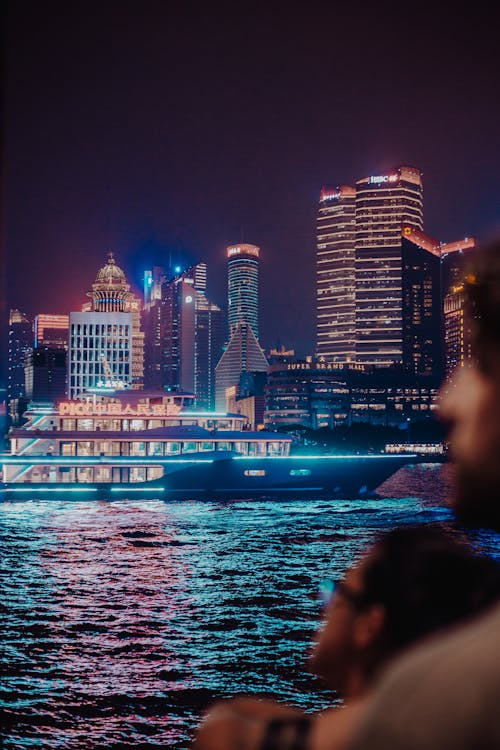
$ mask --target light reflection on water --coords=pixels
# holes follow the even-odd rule
[[[6,748],[186,748],[201,711],[213,697],[227,697],[237,692],[259,692],[311,709],[323,707],[333,699],[305,669],[307,649],[319,617],[316,593],[320,580],[341,574],[378,530],[406,522],[449,519],[449,512],[431,501],[406,497],[402,499],[351,501],[330,500],[272,500],[165,503],[157,501],[84,502],[49,500],[3,504],[0,508],[3,604],[0,614],[3,644],[4,675],[1,690]],[[403,485],[434,482],[437,494],[442,493],[442,483],[435,466],[396,480]]]

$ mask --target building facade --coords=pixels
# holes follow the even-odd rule
[[[83,312],[70,312],[68,364],[68,395],[71,400],[89,388],[110,387],[117,389],[142,389],[144,376],[144,334],[141,329],[141,302],[131,291],[123,270],[117,265],[111,252],[106,264],[99,270],[91,291],[86,294],[91,300],[83,306]]]
[[[39,345],[28,354],[25,372],[26,396],[29,401],[40,403],[55,403],[65,398],[66,394],[67,362],[67,349],[60,347],[52,347],[44,345]]]
[[[356,360],[361,363],[386,367],[403,361],[402,270],[402,236],[401,229],[403,224],[423,232],[423,189],[420,169],[401,165],[384,174],[366,177],[356,182],[355,234],[356,320]]]
[[[135,390],[142,390],[144,386],[144,336],[141,323],[142,304],[140,298],[131,292],[129,284],[122,269],[117,265],[112,253],[108,253],[108,263],[99,270],[91,291],[86,294],[92,301],[83,307],[83,312],[93,312],[114,314],[119,313],[126,313],[132,315],[132,337],[130,387]]]
[[[70,330],[68,360],[68,397],[74,399],[88,389],[95,388],[132,389],[132,343],[133,321],[131,313],[119,312],[71,312],[70,317]]]
[[[407,373],[442,375],[444,371],[444,299],[450,290],[461,283],[468,255],[476,244],[473,238],[447,243],[439,242],[423,233],[423,188],[421,171],[415,167],[398,166],[382,174],[369,176],[357,181],[354,188],[345,185],[332,189],[322,188],[317,223],[317,357],[324,362],[358,363],[371,367],[401,367]]]
[[[56,349],[68,349],[69,327],[69,315],[61,315],[45,314],[41,313],[36,316],[34,322],[34,348],[44,347],[48,347]]]
[[[317,313],[317,355],[326,361],[337,362],[349,362],[355,360],[355,204],[356,190],[349,186],[342,185],[334,189],[322,188],[317,219],[316,305]]]
[[[441,323],[440,266],[440,244],[422,232],[404,224],[402,228],[401,260],[402,306],[401,310],[402,328],[402,362],[404,371],[418,375],[432,375],[441,376],[443,371]]]
[[[472,358],[472,333],[471,324],[466,314],[466,299],[464,285],[458,284],[450,288],[444,299],[444,343],[445,373],[448,377],[457,367],[466,365]]]
[[[25,382],[25,369],[28,356],[33,348],[33,330],[32,323],[25,314],[15,309],[11,309],[9,317],[8,346],[7,406],[9,418],[13,424],[18,424],[22,414],[26,410],[27,400]]]
[[[242,243],[238,245],[227,246],[228,276],[228,309],[229,339],[233,335],[239,323],[245,323],[251,326],[256,339],[259,340],[259,258],[260,248],[254,245]]]
[[[224,317],[221,309],[206,298],[206,263],[200,263],[190,268],[162,285],[161,309],[159,315],[159,330],[161,345],[161,386],[194,393],[196,406],[206,408],[213,408],[215,400],[215,367],[221,355],[224,338]]]
[[[245,372],[266,372],[268,368],[268,362],[263,351],[258,342],[252,327],[249,323],[239,323],[234,331],[232,336],[215,369],[216,405],[217,411],[226,411],[226,390],[232,387],[237,387],[234,397],[238,397],[241,374]]]
[[[264,416],[265,426],[272,428],[294,425],[300,425],[314,429],[363,423],[387,426],[400,426],[431,419],[435,412],[440,379],[430,376],[417,376],[390,368],[365,369],[363,365],[321,362],[317,360],[277,363],[270,367],[265,392],[266,406]]]

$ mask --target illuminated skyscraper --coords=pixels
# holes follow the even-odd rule
[[[356,358],[358,362],[380,366],[389,366],[403,361],[403,291],[402,268],[402,224],[423,232],[423,189],[420,169],[401,165],[384,174],[367,177],[356,182],[355,216],[356,338]]]
[[[445,346],[445,371],[447,376],[451,374],[456,367],[465,365],[472,359],[472,334],[471,325],[465,313],[465,293],[463,284],[459,284],[450,288],[444,299],[444,324]]]
[[[472,359],[472,336],[471,323],[466,314],[466,297],[464,289],[464,278],[469,253],[476,248],[476,240],[468,237],[462,240],[441,245],[441,285],[443,300],[444,356],[445,374],[450,375],[456,367],[465,365]]]
[[[322,188],[317,221],[317,356],[326,361],[350,362],[355,360],[355,188],[343,185],[333,189]]]
[[[34,348],[44,347],[48,347],[56,349],[68,349],[69,321],[69,315],[64,315],[42,314],[36,315],[34,323]]]
[[[441,317],[440,290],[440,243],[422,232],[404,224],[402,228],[401,261],[402,305],[401,309],[402,331],[402,363],[404,371],[417,374],[442,376]]]
[[[161,300],[161,285],[166,279],[164,272],[164,268],[159,266],[154,266],[152,270],[146,270],[144,273],[143,285],[144,301],[144,310],[149,311],[152,305]]]
[[[463,282],[467,262],[469,257],[469,253],[475,249],[477,245],[475,238],[471,237],[467,237],[462,240],[441,244],[441,286],[443,298],[449,293],[452,287],[460,286]]]
[[[25,385],[25,368],[28,356],[33,347],[33,327],[27,316],[17,310],[11,310],[9,318],[8,361],[7,400],[9,416],[13,423],[17,424],[27,405]]]
[[[266,357],[257,340],[252,327],[249,323],[239,323],[236,327],[226,348],[215,369],[216,397],[216,410],[221,411],[226,411],[226,390],[234,385],[239,388],[241,373],[246,372],[267,372],[268,364]]]
[[[251,326],[257,341],[259,336],[258,332],[259,276],[259,256],[260,248],[254,245],[244,243],[237,245],[232,245],[227,248],[228,268],[228,309],[229,337],[231,338],[239,323],[247,323]]]
[[[141,330],[140,321],[141,310],[140,300],[131,292],[124,273],[116,264],[111,253],[107,264],[100,269],[88,295],[92,301],[84,305],[83,312],[70,312],[69,358],[68,365],[68,396],[74,398],[88,388],[107,386],[108,387],[141,389],[143,385],[143,367],[144,335]]]
[[[199,263],[162,284],[162,297],[159,324],[162,357],[161,362],[161,385],[177,390],[187,391],[195,394],[197,407],[213,408],[215,397],[215,367],[221,355],[224,338],[224,320],[222,310],[205,296],[206,282],[206,263]]]

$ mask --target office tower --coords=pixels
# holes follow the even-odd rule
[[[466,314],[466,307],[464,287],[464,278],[470,253],[476,248],[476,239],[467,237],[462,240],[441,244],[441,289],[443,320],[444,356],[444,363],[445,373],[448,377],[457,366],[463,366],[472,358],[472,339],[471,324]]]
[[[317,356],[326,361],[350,362],[355,360],[355,200],[356,192],[354,188],[342,185],[334,189],[323,188],[321,192],[317,220]]]
[[[97,312],[115,313],[119,312],[132,314],[132,339],[131,362],[131,389],[136,390],[142,390],[144,385],[144,334],[141,327],[141,311],[142,306],[140,298],[130,291],[130,286],[127,282],[124,272],[116,263],[112,253],[108,253],[108,263],[99,270],[91,291],[86,294],[91,300],[90,305],[83,306],[84,311],[90,310]]]
[[[175,390],[180,390],[195,393],[197,407],[212,408],[215,400],[215,366],[221,354],[224,337],[224,321],[221,309],[205,297],[206,281],[206,263],[200,263],[188,269],[162,285],[162,296],[159,327],[162,354],[161,363],[161,377],[162,385]]]
[[[141,388],[143,381],[143,367],[144,335],[140,328],[140,301],[131,292],[123,271],[117,265],[110,252],[108,263],[99,270],[91,292],[86,293],[92,301],[84,306],[83,312],[70,312],[70,325],[68,371],[68,394],[71,400],[89,388],[106,387],[121,389],[126,388]]]
[[[258,327],[259,265],[259,256],[260,248],[254,245],[243,244],[227,246],[228,270],[228,307],[229,339],[233,335],[239,323],[246,323],[250,325],[257,341],[259,337]]]
[[[472,338],[471,321],[467,318],[465,309],[466,301],[463,283],[450,288],[444,299],[444,337],[445,373],[448,377],[456,367],[465,365],[472,359]]]
[[[402,275],[402,224],[423,232],[423,190],[420,170],[413,167],[401,166],[383,174],[366,177],[356,182],[355,214],[355,266],[356,288],[355,294],[356,316],[356,358],[358,362],[380,366],[388,366],[403,361]]]
[[[418,375],[423,374],[441,376],[442,372],[440,279],[440,264],[441,258],[440,243],[409,225],[403,224],[401,250],[401,274],[402,296],[401,318],[402,332],[402,363],[404,371]]]
[[[250,323],[242,322],[235,327],[228,345],[215,369],[215,379],[216,395],[215,404],[218,411],[226,411],[226,389],[235,386],[239,387],[241,374],[246,371],[257,372],[266,372],[268,368],[268,363],[264,353],[259,344]]]
[[[26,396],[29,401],[38,402],[49,402],[54,403],[65,398],[66,392],[67,352],[66,348],[41,345],[28,353],[25,371]]]
[[[144,286],[143,290],[144,298],[144,310],[149,311],[150,307],[161,300],[161,285],[166,279],[164,272],[164,268],[159,266],[154,266],[152,270],[146,270],[144,273]]]
[[[215,369],[220,359],[225,337],[225,317],[223,312],[218,306],[211,302],[203,295],[197,292],[196,305],[196,355],[195,384],[196,404],[213,410],[215,404]]]
[[[467,237],[462,240],[441,244],[441,287],[443,299],[453,287],[459,286],[463,281],[470,252],[476,248],[477,244],[475,238],[471,237]]]
[[[163,388],[162,362],[163,354],[163,348],[161,328],[162,310],[161,299],[153,301],[143,312],[142,320],[144,332],[144,389],[147,391],[157,391]]]
[[[34,348],[44,347],[48,347],[56,349],[68,349],[69,323],[69,315],[38,314],[35,318],[34,325]]]
[[[27,357],[33,346],[33,327],[27,316],[17,310],[11,309],[9,319],[8,351],[7,407],[9,416],[13,424],[18,424],[27,404],[25,385],[25,369]]]

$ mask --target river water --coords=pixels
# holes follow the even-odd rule
[[[409,522],[448,521],[452,516],[440,502],[449,490],[448,467],[426,465],[404,469],[382,487],[388,498],[368,500],[247,500],[168,503],[137,499],[115,502],[25,501],[0,505],[2,674],[1,695],[4,748],[93,748],[187,748],[200,715],[211,699],[241,692],[265,694],[312,710],[324,707],[335,700],[306,670],[307,649],[319,621],[318,584],[327,577],[338,577],[378,531]],[[496,535],[476,532],[471,543],[497,555],[500,549]]]

